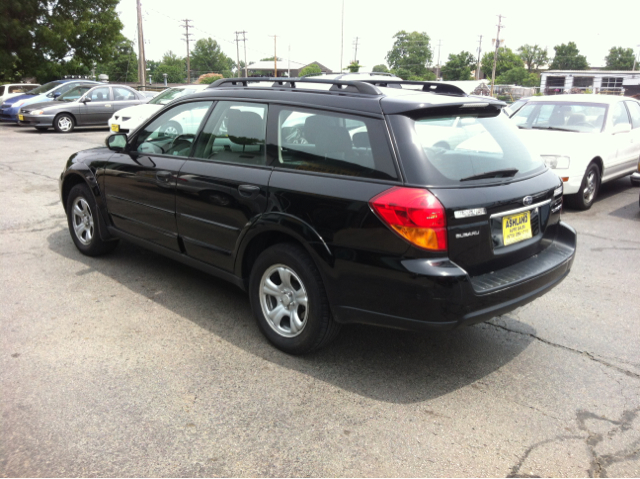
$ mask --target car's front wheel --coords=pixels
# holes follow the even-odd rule
[[[283,243],[268,248],[258,257],[252,269],[249,290],[251,305],[261,331],[271,343],[281,350],[290,354],[304,354],[320,348],[329,343],[339,331],[340,325],[333,320],[321,277],[313,261],[303,248],[295,244]]]
[[[117,240],[111,241],[103,241],[100,237],[98,229],[99,214],[96,203],[90,190],[86,184],[78,184],[72,188],[67,199],[67,211],[68,225],[71,236],[77,248],[84,254],[90,256],[98,256],[112,251],[117,245]]]
[[[75,124],[73,117],[67,114],[59,114],[54,120],[54,126],[55,130],[61,133],[68,133],[74,130]]]
[[[600,172],[599,168],[595,163],[591,163],[588,167],[583,178],[579,191],[574,195],[572,195],[568,198],[570,205],[580,210],[588,210],[593,204],[598,193],[600,185]]]

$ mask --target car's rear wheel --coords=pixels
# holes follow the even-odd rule
[[[273,246],[264,251],[257,259],[252,269],[249,290],[252,309],[262,332],[272,344],[283,351],[292,354],[302,354],[310,352],[326,345],[336,336],[341,326],[332,319],[328,301],[320,275],[313,261],[303,248],[295,244],[286,243]]]
[[[572,195],[568,198],[570,205],[580,210],[588,210],[593,204],[598,193],[600,185],[600,172],[599,168],[595,163],[591,163],[588,167],[583,178],[578,194]]]
[[[73,117],[67,114],[59,114],[54,120],[54,126],[55,130],[61,133],[68,133],[74,130],[75,124]]]
[[[78,184],[72,188],[67,199],[67,212],[68,224],[71,236],[77,248],[84,254],[90,256],[98,256],[112,251],[117,245],[117,240],[111,241],[103,241],[100,237],[98,229],[99,215],[95,201],[91,192],[87,185],[83,184]]]

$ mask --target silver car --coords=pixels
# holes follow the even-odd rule
[[[39,130],[44,131],[52,126],[57,132],[66,133],[71,132],[77,126],[107,126],[107,120],[117,111],[124,108],[149,102],[149,98],[125,85],[82,85],[72,89],[50,102],[30,104],[20,109],[18,113],[19,125],[32,126]]]

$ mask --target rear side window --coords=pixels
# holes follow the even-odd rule
[[[331,174],[388,180],[397,179],[397,174],[387,141],[387,133],[382,120],[373,119],[317,110],[280,107],[277,113],[277,131],[278,153],[276,166],[284,168]]]
[[[532,175],[544,171],[545,167],[541,159],[533,157],[518,137],[517,130],[507,117],[496,110],[462,112],[458,110],[450,113],[411,117],[396,115],[389,117],[397,140],[401,159],[409,182],[430,186],[476,186],[480,184],[502,183]]]

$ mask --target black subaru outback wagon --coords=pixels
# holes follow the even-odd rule
[[[345,323],[363,323],[412,330],[446,329],[487,320],[526,304],[553,288],[568,274],[575,255],[576,232],[560,220],[563,189],[559,177],[524,148],[507,117],[501,114],[502,101],[468,96],[452,85],[425,82],[320,80],[308,79],[222,79],[203,91],[172,102],[130,134],[111,134],[104,148],[82,151],[70,157],[60,179],[61,196],[73,241],[84,255],[99,255],[113,250],[119,238],[128,240],[225,279],[246,290],[260,329],[276,347],[293,354],[306,353],[327,344]]]

